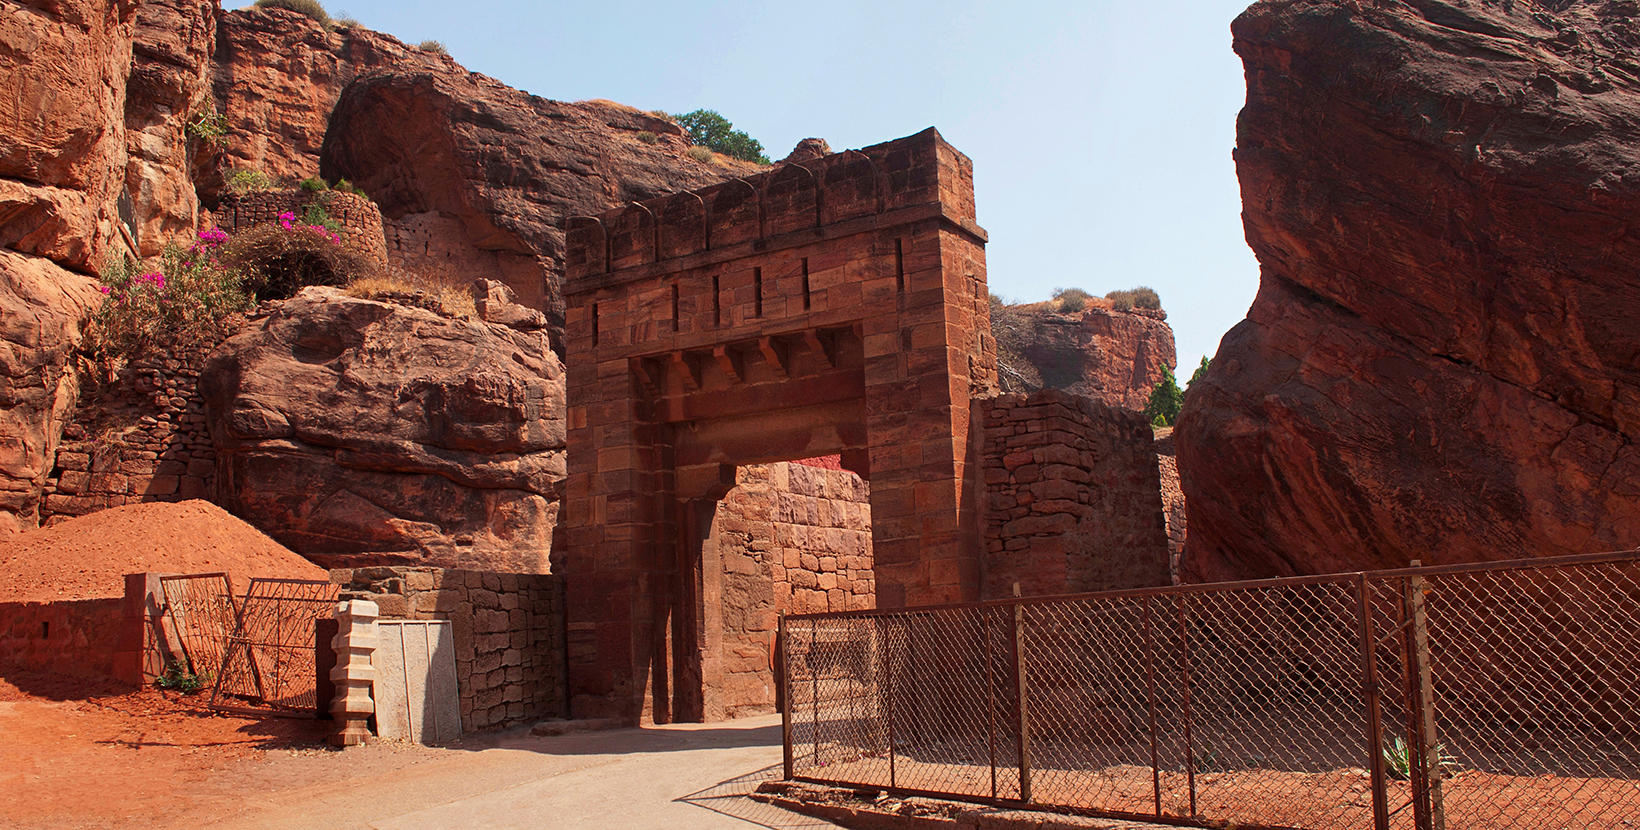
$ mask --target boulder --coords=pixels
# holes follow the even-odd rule
[[[78,383],[73,361],[81,336],[81,323],[101,299],[94,280],[66,271],[48,260],[0,249],[0,541],[38,525],[42,486],[50,472],[63,426],[72,414],[78,398]]]
[[[521,572],[545,572],[564,468],[563,373],[544,333],[437,314],[433,311],[349,297],[338,289],[308,287],[218,347],[201,378],[216,455],[218,502],[283,544],[328,568],[400,563]]]
[[[999,351],[999,377],[1007,392],[1032,392],[1046,388],[1062,390],[1116,407],[1142,412],[1165,369],[1172,369],[1176,362],[1174,336],[1163,311],[1143,309],[1117,311],[1104,301],[1095,299],[1082,311],[1061,313],[1054,302],[992,307],[991,319]]]
[[[565,104],[531,95],[451,64],[418,70],[413,66],[361,76],[344,90],[332,113],[319,171],[328,179],[346,178],[369,193],[381,208],[389,256],[395,266],[454,285],[469,285],[474,278],[496,279],[514,292],[520,304],[545,312],[556,338],[563,325],[562,279],[565,219],[577,215],[595,215],[627,203],[701,187],[760,170],[758,165],[723,158],[707,163],[688,158],[689,139],[673,121],[605,100]]]
[[[1371,5],[1342,0],[1268,0],[1253,5],[1232,27],[1249,85],[1236,148],[1247,236],[1261,264],[1261,289],[1246,319],[1226,336],[1205,378],[1190,387],[1176,433],[1179,466],[1191,516],[1186,578],[1209,580],[1404,566],[1412,559],[1441,564],[1631,549],[1640,541],[1640,350],[1640,238],[1629,231],[1640,201],[1640,24],[1635,3],[1618,0],[1488,4],[1426,0]]]

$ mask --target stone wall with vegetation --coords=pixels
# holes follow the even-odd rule
[[[518,574],[415,567],[373,567],[331,570],[331,581],[340,585],[340,600],[368,599],[378,604],[381,620],[449,620],[453,626],[463,732],[473,732],[566,716],[564,584],[562,577],[540,574]]]
[[[290,212],[301,218],[308,205],[317,202],[340,227],[338,234],[342,241],[363,252],[378,264],[387,265],[388,259],[381,213],[371,200],[358,194],[334,190],[312,191],[294,188],[225,196],[210,218],[221,228],[231,234],[255,225],[276,222],[283,213]]]

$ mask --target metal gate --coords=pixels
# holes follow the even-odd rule
[[[204,682],[212,682],[219,676],[227,640],[234,628],[238,613],[228,576],[224,573],[160,576],[160,585],[164,603],[162,619],[168,635],[175,634],[175,642],[166,644],[173,657],[190,674]]]
[[[250,714],[313,717],[318,715],[315,635],[316,621],[333,615],[339,587],[327,580],[253,579],[240,607],[233,633],[226,638],[225,656],[210,703],[212,709]]]

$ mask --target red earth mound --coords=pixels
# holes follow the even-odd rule
[[[193,500],[176,503],[147,503],[104,510],[46,529],[26,533],[0,545],[0,601],[50,601],[122,596],[124,574],[144,572],[181,573],[228,572],[236,581],[253,577],[325,579],[327,572],[265,536],[250,525],[207,501]]]

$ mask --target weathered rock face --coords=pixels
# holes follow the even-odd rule
[[[595,215],[626,203],[709,185],[761,169],[743,162],[702,163],[686,156],[690,142],[677,124],[621,105],[597,101],[569,104],[533,96],[453,65],[431,69],[384,72],[362,77],[346,88],[334,111],[324,145],[321,172],[327,179],[347,178],[371,194],[382,210],[391,261],[409,271],[461,283],[481,277],[506,283],[522,303],[545,312],[554,331],[562,331],[563,222],[570,215]],[[653,135],[654,144],[639,139],[641,132]]]
[[[118,243],[116,199],[123,185],[126,140],[123,124],[126,79],[131,61],[132,20],[138,3],[119,0],[31,0],[10,6],[0,21],[0,124],[7,125],[0,132],[0,247],[48,259],[73,270],[95,272]]]
[[[1154,387],[1163,379],[1163,367],[1171,369],[1176,362],[1174,337],[1164,312],[1142,309],[1120,312],[1095,300],[1081,312],[1060,313],[1052,302],[992,307],[992,329],[999,346],[999,375],[1007,392],[1032,392],[1045,388],[1059,389],[1121,408],[1144,410]]]
[[[113,0],[32,1],[9,5],[0,18],[0,231],[0,539],[36,525],[43,483],[64,421],[78,399],[73,357],[81,336],[81,324],[100,297],[85,272],[97,272],[111,252],[122,249],[116,203],[123,184],[126,139],[122,119],[136,3]]]
[[[1560,2],[1554,8],[1419,0],[1386,6],[1285,1],[1258,3],[1234,23],[1235,47],[1247,67],[1248,100],[1239,120],[1237,156],[1248,239],[1262,263],[1262,287],[1247,319],[1226,336],[1205,380],[1192,385],[1175,435],[1191,521],[1186,577],[1220,579],[1406,565],[1408,559],[1445,563],[1633,548],[1640,541],[1640,447],[1640,238],[1629,231],[1640,199],[1640,14],[1633,2]]]
[[[320,174],[319,156],[333,109],[344,88],[361,74],[384,68],[461,71],[449,57],[414,49],[390,36],[355,26],[329,30],[304,15],[284,9],[252,7],[223,13],[218,28],[214,83],[215,95],[231,125],[228,145],[218,156],[202,157],[198,178],[202,194],[213,206],[221,191],[221,171],[233,168],[259,170],[289,183]]]
[[[347,297],[337,289],[308,288],[220,346],[201,379],[216,450],[218,502],[282,543],[327,567],[410,563],[522,572],[545,572],[563,467],[563,373],[544,335],[481,322],[446,318],[425,310]]]
[[[137,10],[133,32],[132,57],[124,114],[129,159],[125,171],[125,185],[137,209],[134,217],[141,256],[157,256],[168,242],[185,242],[197,227],[199,202],[192,179],[188,125],[191,116],[209,103],[217,19],[221,9],[214,0],[146,0]]]

